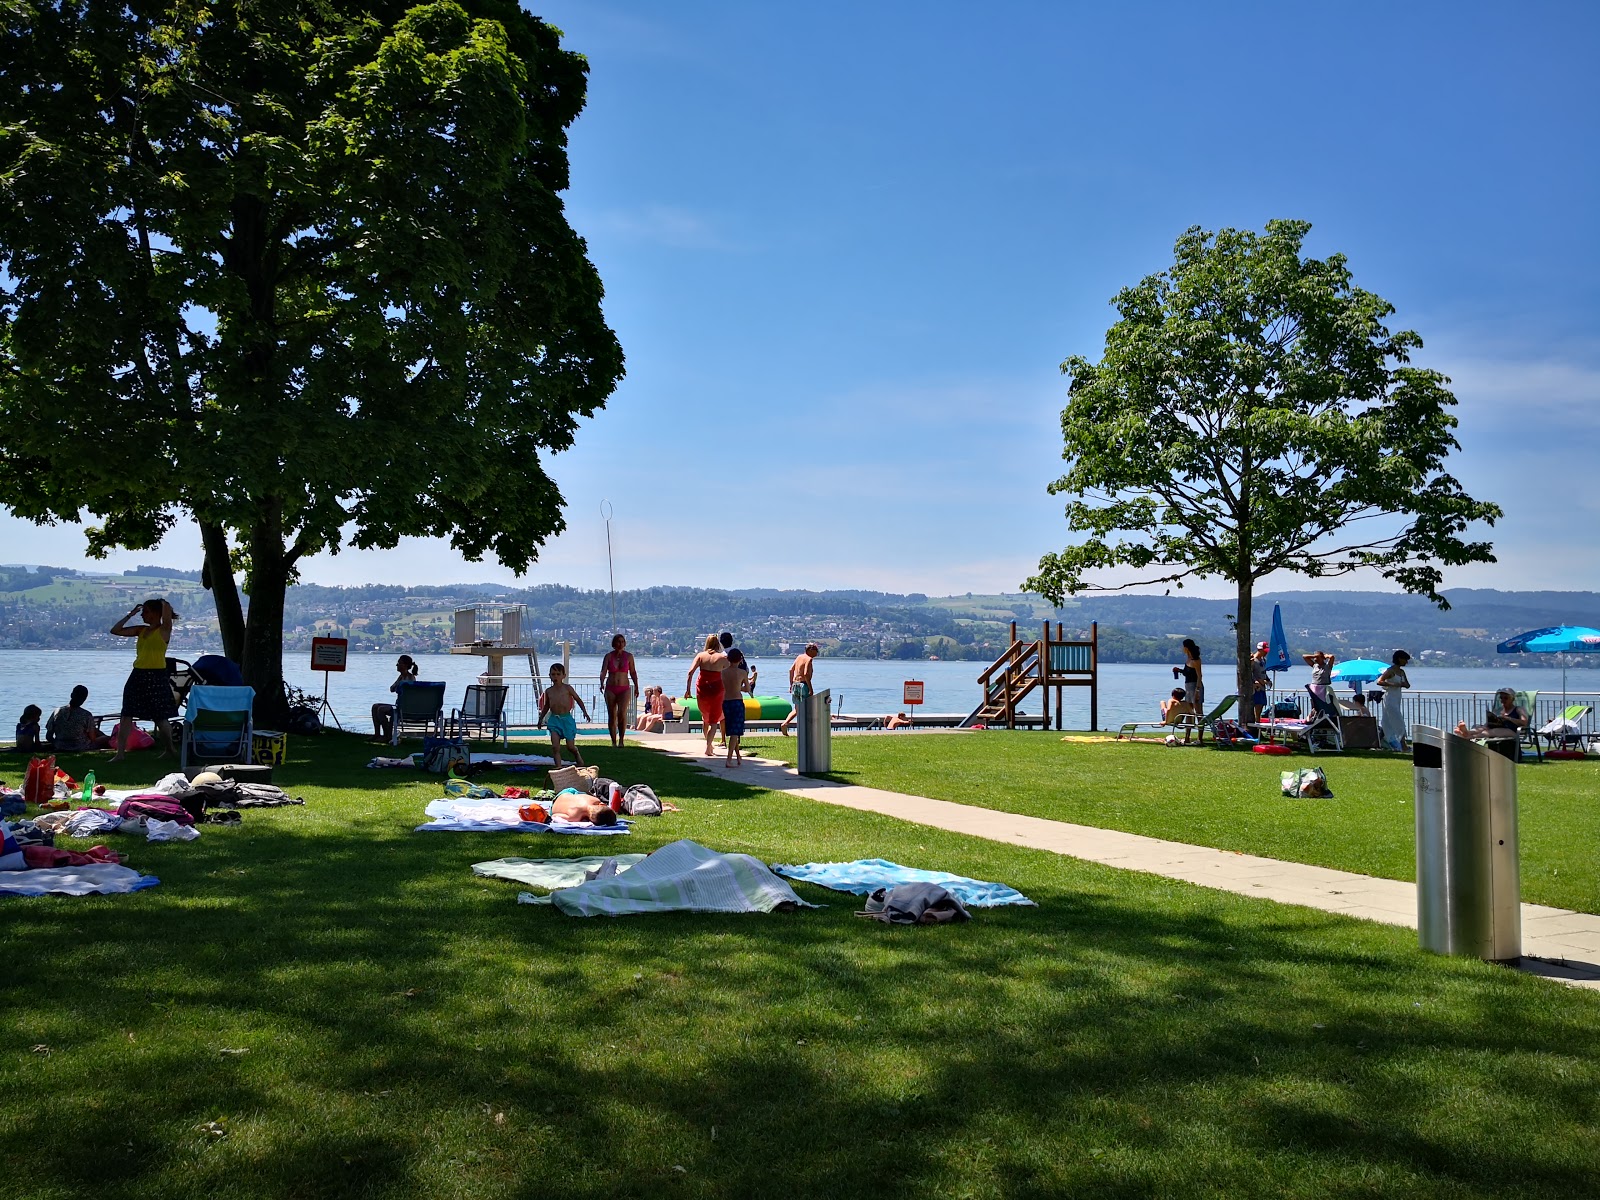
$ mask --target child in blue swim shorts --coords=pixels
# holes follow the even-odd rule
[[[590,720],[590,715],[580,696],[566,681],[566,670],[561,664],[553,664],[549,671],[551,683],[540,700],[539,723],[549,728],[552,744],[552,754],[558,769],[562,766],[561,744],[564,739],[578,767],[585,765],[576,746],[577,723],[572,713],[574,705],[583,712],[585,721]]]

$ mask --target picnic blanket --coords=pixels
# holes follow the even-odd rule
[[[114,865],[88,865],[74,867],[46,868],[0,873],[0,895],[35,896],[50,894],[75,895],[128,893],[156,886],[160,881],[157,877],[144,875],[129,867]]]
[[[555,766],[555,760],[551,756],[536,754],[517,754],[489,751],[491,752],[472,752],[469,757],[471,763],[483,763],[528,766]]]
[[[472,871],[479,876],[504,879],[552,891],[581,884],[607,862],[615,863],[615,873],[625,872],[647,856],[640,852],[610,856],[586,856],[558,859],[535,859],[511,857],[473,864]],[[538,902],[548,902],[548,897],[542,897]]]
[[[631,832],[629,824],[620,818],[615,826],[595,826],[586,822],[575,822],[553,815],[548,823],[527,822],[522,820],[518,810],[527,802],[522,799],[473,799],[443,798],[429,803],[424,812],[434,820],[416,827],[418,831],[453,832],[499,832],[512,831],[600,836],[625,835]]]
[[[954,895],[967,907],[992,907],[1010,905],[1034,905],[1033,901],[1007,885],[976,880],[944,872],[905,867],[886,860],[873,859],[842,863],[810,863],[799,865],[774,864],[772,870],[780,875],[809,882],[835,890],[858,894],[868,894],[880,888],[889,888],[908,883],[933,883],[941,885]]]
[[[802,901],[787,884],[753,856],[734,853],[722,854],[690,840],[681,840],[662,847],[626,871],[555,891],[548,900],[560,911],[571,916],[611,916],[678,911],[738,913],[769,912],[788,907],[819,907]]]

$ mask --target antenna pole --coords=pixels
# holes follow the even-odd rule
[[[617,632],[617,617],[611,531],[612,506],[608,500],[602,500],[601,512],[605,522],[608,564],[608,577],[609,581],[613,637]]]

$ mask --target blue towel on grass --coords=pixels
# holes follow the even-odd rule
[[[801,865],[772,864],[772,870],[780,875],[855,894],[868,894],[880,888],[891,888],[900,884],[923,882],[940,884],[969,907],[992,907],[1008,905],[1034,905],[1033,901],[1007,885],[976,880],[943,872],[906,867],[886,860],[873,859],[844,863],[809,863]]]
[[[161,880],[124,866],[107,864],[95,864],[83,866],[0,872],[0,896],[39,896],[51,894],[74,895],[128,893],[157,886]]]

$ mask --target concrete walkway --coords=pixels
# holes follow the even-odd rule
[[[1417,908],[1415,884],[1307,865],[887,791],[808,778],[783,763],[749,758],[738,770],[724,770],[720,754],[710,760],[703,756],[703,737],[666,735],[641,738],[645,744],[704,767],[707,772],[750,785],[981,838],[1048,851],[1114,867],[1151,873],[1245,896],[1298,905],[1415,929]],[[1577,986],[1600,990],[1600,916],[1532,904],[1522,904],[1523,970]]]

